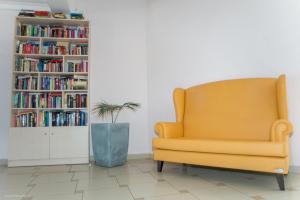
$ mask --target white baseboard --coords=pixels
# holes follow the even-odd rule
[[[128,160],[143,159],[152,159],[152,154],[148,153],[150,154],[129,154],[128,156]],[[291,168],[290,169],[289,171],[293,173],[300,173],[300,166],[298,166],[293,165],[289,167]],[[8,160],[6,159],[0,159],[0,166],[7,166],[8,164]],[[94,161],[94,159],[92,155],[90,158],[90,161]]]
[[[6,159],[0,159],[0,166],[7,166],[8,164],[8,160]]]
[[[143,154],[128,154],[128,155],[127,159],[129,160],[144,159],[152,159],[152,155],[154,155],[150,153],[147,153]],[[90,161],[94,162],[95,161],[93,156],[90,156]]]
[[[129,154],[128,156],[128,160],[145,159],[152,159],[153,158],[153,154],[149,153],[144,153],[146,154]]]
[[[296,166],[292,165],[292,167],[291,165],[289,171],[293,173],[300,173],[300,166]]]
[[[129,154],[128,156],[128,160],[144,159],[152,159],[152,154],[150,153],[147,154],[147,153],[143,154]],[[8,164],[8,160],[6,159],[0,159],[0,166],[7,166]],[[94,161],[94,157],[92,155],[90,158],[90,161]],[[35,163],[38,164],[42,164],[40,163]],[[47,163],[50,164],[52,163]]]

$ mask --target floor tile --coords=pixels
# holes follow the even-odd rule
[[[71,182],[72,176],[73,178],[73,173],[72,173],[66,172],[68,173],[49,173],[41,174],[37,175],[33,181],[30,183],[33,184],[47,183],[64,182]]]
[[[144,200],[199,200],[196,198],[191,194],[176,194],[174,195],[168,195],[156,197],[145,198]]]
[[[32,197],[32,200],[82,200],[82,196],[84,196],[80,193],[75,193],[77,194],[70,194],[54,195],[43,195]]]
[[[75,191],[77,183],[75,182],[59,182],[55,183],[43,183],[35,185],[28,195],[33,197],[36,196],[47,195],[66,194],[73,194]]]
[[[265,192],[260,195],[263,199],[264,200],[299,200],[300,198],[300,191],[275,191],[271,192]]]
[[[111,177],[104,177],[106,178],[94,179],[85,179],[79,180],[77,185],[76,190],[77,191],[95,190],[103,188],[115,188],[119,187],[115,178]]]
[[[37,167],[10,167],[12,168],[8,168],[5,170],[6,174],[32,174],[38,171],[40,169]]]
[[[66,165],[52,166],[30,167],[20,167],[12,168],[0,167],[0,200],[80,200],[84,199],[123,200],[170,200],[193,200],[197,199],[214,200],[289,200],[298,200],[300,195],[300,174],[296,173],[291,173],[285,178],[286,188],[286,192],[279,191],[276,179],[274,175],[210,168],[206,168],[190,165],[185,165],[173,163],[165,163],[162,174],[156,171],[156,162],[148,159],[146,160],[141,159],[139,160],[129,161],[126,165],[113,168],[106,168],[93,165]]]
[[[212,187],[207,187],[203,188],[191,189],[189,192],[193,194],[200,199],[211,200],[254,200],[248,196],[228,187],[224,186],[214,186]]]
[[[65,172],[65,173],[70,171],[71,167],[71,165],[58,165],[56,166],[41,166],[37,173],[39,174],[46,173],[61,173]]]
[[[88,164],[83,164],[85,165],[72,165],[70,169],[71,172],[80,172],[91,171],[89,170],[93,167]]]
[[[122,166],[110,168],[108,170],[108,174],[111,176],[113,176],[125,174],[142,174],[142,173],[138,168],[134,166],[130,166],[126,165],[127,166]]]
[[[116,176],[117,180],[120,185],[126,185],[133,184],[146,183],[150,182],[151,183],[156,183],[157,181],[152,175],[145,173],[143,174],[126,174],[118,175]]]
[[[87,171],[85,172],[75,172],[73,177],[72,180],[76,180],[89,179],[101,179],[107,177],[108,177],[108,175],[107,171]]]
[[[83,200],[134,200],[128,188],[109,188],[111,189],[106,189],[94,190],[84,191],[83,196]]]
[[[28,189],[28,184],[35,178],[30,174],[0,174],[0,193],[1,191],[14,190],[19,190],[23,191],[23,189]]]
[[[178,194],[179,192],[174,189],[171,185],[166,182],[158,182],[154,183],[148,183],[134,184],[128,185],[129,188],[134,198],[144,198],[155,197],[165,195]]]
[[[202,188],[211,187],[216,187],[213,184],[197,176],[181,175],[177,175],[171,174],[173,175],[166,175],[162,178],[165,180],[178,190],[185,190],[196,189],[200,187]]]

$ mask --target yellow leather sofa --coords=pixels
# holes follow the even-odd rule
[[[158,161],[158,171],[162,172],[163,161],[236,169],[272,173],[276,174],[277,181],[281,190],[284,190],[284,174],[287,174],[289,170],[289,138],[292,132],[292,125],[288,120],[288,115],[285,74],[277,78],[258,78],[230,80],[209,83],[185,89],[178,88],[174,90],[173,96],[174,100],[176,115],[176,122],[159,122],[154,126],[158,137],[153,139],[153,149],[154,160]]]

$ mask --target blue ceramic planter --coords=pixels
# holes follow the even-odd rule
[[[122,165],[126,163],[127,159],[128,150],[129,136],[129,123],[101,123],[97,124],[92,124],[91,128],[92,140],[94,158],[97,165],[107,167],[112,167]]]

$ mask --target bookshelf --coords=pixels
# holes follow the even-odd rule
[[[89,73],[90,69],[89,60],[89,32],[90,30],[89,21],[85,20],[62,19],[31,17],[16,17],[14,43],[13,61],[12,69],[11,104],[9,142],[9,153],[8,166],[26,166],[43,165],[89,163]]]

